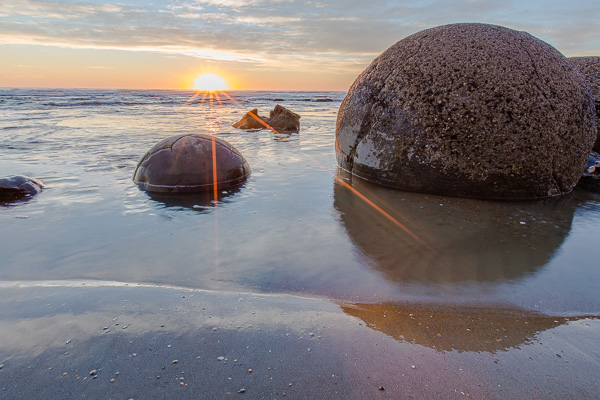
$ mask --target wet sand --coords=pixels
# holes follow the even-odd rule
[[[600,387],[600,320],[592,316],[555,317],[518,309],[489,306],[473,308],[391,303],[381,304],[338,303],[325,299],[272,294],[220,292],[88,280],[0,285],[0,398],[101,398],[124,399],[223,398],[364,399],[437,398],[524,399],[597,398]]]

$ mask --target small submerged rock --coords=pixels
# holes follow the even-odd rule
[[[45,185],[39,180],[23,175],[16,175],[14,176],[0,178],[0,203],[5,202],[9,202],[21,200],[26,200],[41,192]]]
[[[279,132],[297,132],[300,128],[300,115],[293,112],[278,104],[270,113],[269,118],[258,115],[258,109],[254,109],[244,115],[241,120],[232,125],[233,127],[241,129],[264,129],[270,127]]]
[[[585,170],[579,182],[578,183],[578,187],[594,192],[600,193],[600,153],[592,152],[589,157]]]

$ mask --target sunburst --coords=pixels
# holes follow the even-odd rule
[[[197,77],[194,81],[193,89],[203,92],[208,92],[223,91],[228,89],[227,83],[225,79],[218,75],[213,73],[207,73]]]

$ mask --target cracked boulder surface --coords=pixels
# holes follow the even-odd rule
[[[336,127],[336,159],[341,168],[369,181],[405,190],[454,196],[496,199],[530,199],[551,197],[570,192],[579,180],[596,137],[596,120],[592,95],[583,77],[574,64],[551,46],[527,33],[487,24],[453,24],[421,31],[398,42],[383,53],[357,78],[340,106]]]
[[[227,142],[214,136],[199,134],[187,134],[169,137],[154,145],[140,160],[133,175],[133,181],[143,190],[151,192],[174,193],[199,192],[214,189],[214,166],[216,166],[216,177],[218,189],[222,189],[234,186],[244,182],[251,172],[250,166],[240,152]],[[215,160],[213,160],[213,145],[215,149]]]
[[[570,59],[578,68],[584,76],[592,92],[595,101],[596,113],[598,123],[597,136],[593,149],[596,152],[600,152],[600,56],[588,56],[584,57],[571,57]]]

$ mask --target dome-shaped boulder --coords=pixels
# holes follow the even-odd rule
[[[141,189],[151,192],[175,193],[198,192],[214,189],[215,175],[218,189],[234,186],[244,182],[251,172],[251,168],[240,152],[227,142],[214,136],[199,134],[187,134],[170,137],[159,142],[146,153],[139,162],[133,175],[133,180]]]
[[[0,203],[9,203],[13,201],[26,200],[41,192],[45,186],[41,181],[27,176],[18,175],[0,178]]]
[[[507,199],[530,199],[556,196],[571,191],[580,178],[596,136],[596,121],[592,96],[583,78],[573,63],[552,47],[529,34],[494,25],[478,24],[453,24],[425,30],[399,41],[379,56],[355,81],[341,105],[336,126],[336,155],[339,166],[357,176],[381,184],[405,190],[469,197]]]
[[[594,97],[598,125],[597,130],[597,137],[593,149],[596,152],[600,152],[600,56],[589,56],[585,57],[572,57],[570,58],[582,73],[590,87],[591,90]]]

